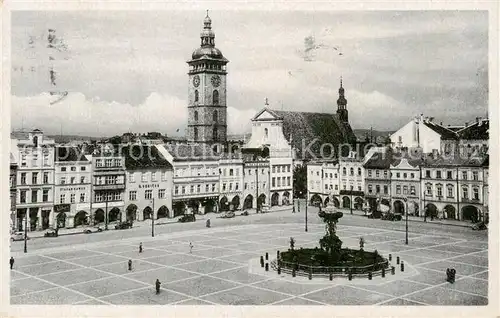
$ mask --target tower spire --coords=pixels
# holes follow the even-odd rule
[[[337,113],[340,120],[344,122],[348,122],[347,99],[346,101],[345,95],[345,91],[343,87],[343,80],[341,75],[340,80],[340,87],[338,91],[339,95],[339,97],[337,101],[338,108],[337,109]]]

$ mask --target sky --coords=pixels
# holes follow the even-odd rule
[[[335,112],[340,79],[342,75],[351,126],[356,129],[396,130],[420,113],[446,124],[462,124],[487,115],[488,107],[488,13],[484,11],[239,11],[210,11],[216,46],[229,61],[227,78],[228,134],[238,134],[250,131],[250,120],[263,106],[267,97],[270,108],[294,111]],[[179,11],[17,11],[12,13],[11,44],[11,76],[12,128],[38,128],[49,134],[59,133],[95,136],[110,136],[130,131],[137,132],[156,131],[170,135],[184,135],[187,122],[188,61],[192,53],[200,44],[200,34],[206,12],[201,10]],[[69,92],[63,100],[51,105],[49,64],[54,66],[57,89]],[[52,53],[46,48],[48,29],[55,29],[60,52]],[[49,62],[49,54],[55,59]]]

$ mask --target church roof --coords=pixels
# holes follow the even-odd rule
[[[445,127],[431,121],[424,120],[426,121],[422,122],[424,123],[424,125],[431,129],[440,135],[443,140],[453,140],[458,139],[457,133]]]
[[[283,120],[283,132],[288,141],[292,143],[292,147],[296,150],[297,154],[300,158],[307,159],[311,156],[309,152],[302,152],[308,147],[317,158],[321,156],[320,148],[322,144],[330,144],[335,148],[334,152],[338,152],[338,145],[345,143],[352,144],[356,142],[356,138],[349,124],[340,121],[336,114],[326,113],[300,112],[276,110],[269,110],[269,112],[277,116],[278,118]],[[328,156],[329,148],[325,146],[325,155]],[[305,145],[303,150],[303,144]]]
[[[56,147],[55,150],[55,161],[58,162],[89,162],[85,156],[84,152],[79,148],[73,147]]]

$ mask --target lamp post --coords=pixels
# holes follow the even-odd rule
[[[405,234],[406,232],[405,240],[405,244],[408,245],[408,207],[407,198],[405,197],[404,199],[406,207],[405,208]]]
[[[300,200],[302,193],[302,191],[299,191],[299,195],[297,199],[297,211],[300,212]]]
[[[154,231],[154,197],[153,195],[152,202],[152,230],[151,228],[152,232],[152,237],[154,237],[155,236]]]
[[[108,198],[106,193],[105,208],[105,230],[108,230]]]
[[[308,212],[307,214],[308,208],[308,190],[306,193],[306,197],[305,214],[305,232],[308,232]]]
[[[28,215],[28,209],[26,209],[25,215],[25,219],[24,236],[24,253],[27,253],[27,231],[28,221],[27,223]]]

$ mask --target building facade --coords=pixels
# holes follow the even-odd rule
[[[265,158],[260,158],[252,156],[246,156],[244,160],[244,186],[243,194],[244,198],[243,205],[243,209],[257,209],[261,212],[264,205],[269,205],[270,196],[270,167],[269,160]]]
[[[110,222],[125,221],[124,204],[124,198],[126,185],[125,160],[118,150],[110,147],[103,147],[92,154],[92,172],[93,170],[92,180],[91,223],[96,224],[104,223],[106,227]]]
[[[227,77],[226,65],[229,61],[224,57],[220,50],[215,47],[215,34],[211,26],[212,22],[208,14],[204,20],[204,27],[201,33],[201,46],[192,53],[192,59],[187,62],[189,66],[188,79],[189,77],[188,92],[188,120],[187,137],[188,141],[197,142],[225,142],[227,139],[227,102],[226,75]]]
[[[307,164],[307,176],[308,181],[307,185],[308,189],[308,202],[312,205],[328,205],[330,198],[332,198],[334,206],[340,207],[339,195],[340,193],[339,178],[339,163],[336,161],[324,161],[318,160]]]
[[[242,208],[244,197],[244,170],[242,157],[237,155],[225,154],[219,159],[219,193],[220,191],[219,202],[220,211],[236,210]]]
[[[27,216],[28,231],[42,230],[46,229],[54,225],[54,155],[55,144],[54,140],[46,137],[41,130],[36,129],[30,132],[16,132],[11,135],[11,147],[14,160],[18,163],[17,174],[16,217],[14,227],[20,231],[24,230],[25,217]]]
[[[406,158],[399,159],[392,160],[390,167],[391,183],[391,206],[394,213],[405,214],[407,213],[414,216],[419,216],[421,207],[420,196],[420,169],[419,165],[420,160],[413,160]]]
[[[130,145],[122,148],[122,154],[125,160],[126,176],[126,189],[124,198],[126,215],[127,221],[141,221],[153,218],[157,219],[169,217],[173,217],[172,203],[173,177],[173,167],[169,161],[158,151],[156,146],[152,145]]]
[[[10,200],[10,230],[15,232],[16,228],[15,226],[16,222],[16,204],[17,186],[16,188],[17,180],[17,162],[11,152],[10,154],[10,168],[9,178]]]
[[[55,227],[60,228],[81,226],[89,223],[90,211],[91,189],[92,163],[86,156],[75,147],[55,147],[54,182],[54,199]]]
[[[392,194],[391,189],[390,165],[392,160],[392,154],[389,148],[386,151],[374,152],[369,159],[365,162],[363,166],[365,170],[365,197],[372,211],[376,209],[379,203],[384,205],[390,207],[391,197]]]
[[[352,153],[349,157],[340,159],[339,164],[339,200],[343,208],[347,209],[362,210],[365,202],[364,195],[365,188],[363,163],[362,159],[357,157],[356,153]]]

